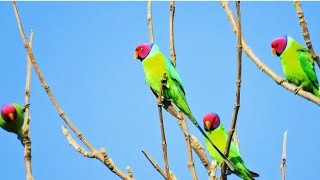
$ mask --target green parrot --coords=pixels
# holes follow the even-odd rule
[[[152,43],[144,43],[137,46],[134,53],[134,58],[140,60],[142,64],[145,75],[145,79],[147,84],[155,95],[157,98],[162,84],[161,80],[163,77],[164,73],[166,73],[166,84],[163,89],[162,94],[164,101],[169,101],[174,103],[192,122],[200,131],[206,138],[208,138],[202,129],[197,122],[195,118],[192,114],[187,102],[185,95],[185,91],[181,80],[177,72],[170,59],[168,59],[161,53],[159,48],[156,44]],[[232,163],[218,150],[221,154],[229,168],[234,172],[234,167]],[[217,149],[217,147],[211,142],[213,147]]]
[[[279,37],[273,40],[271,44],[272,53],[280,57],[282,65],[283,72],[287,80],[291,83],[296,84],[297,88],[295,91],[296,94],[300,89],[302,89],[311,93],[320,98],[319,89],[319,85],[318,81],[314,67],[314,60],[309,50],[305,48],[297,42],[290,36],[282,36],[284,37]]]
[[[205,132],[213,142],[215,142],[220,151],[224,151],[226,146],[226,144],[228,137],[228,133],[225,132],[223,125],[220,120],[219,116],[215,113],[208,113],[203,117],[203,121]],[[228,159],[235,165],[237,170],[233,172],[238,176],[245,180],[254,180],[254,177],[259,177],[259,174],[256,173],[251,171],[245,166],[244,162],[241,157],[238,147],[236,145],[233,140],[231,142]],[[215,149],[213,149],[210,143],[207,139],[205,139],[206,147],[212,159],[216,160],[220,167],[223,160],[223,159]]]
[[[24,108],[23,108],[18,104],[15,103],[11,104],[6,104],[2,106],[1,111],[0,124],[1,128],[2,128],[7,131],[10,132],[17,134],[19,140],[22,140],[24,136],[23,133],[24,116]]]

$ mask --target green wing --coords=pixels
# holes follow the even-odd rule
[[[303,70],[307,75],[308,77],[315,87],[319,87],[319,85],[318,81],[314,67],[314,61],[311,54],[310,53],[307,49],[303,48],[297,50],[298,58],[298,59]]]
[[[183,95],[185,95],[185,91],[181,81],[180,77],[175,68],[174,65],[173,65],[171,60],[166,58],[166,63],[167,73],[168,71],[170,75],[169,75],[171,78],[180,89],[183,93]]]

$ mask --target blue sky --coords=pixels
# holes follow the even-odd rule
[[[28,35],[31,28],[35,31],[33,51],[40,67],[51,89],[67,115],[96,148],[103,147],[121,170],[130,165],[136,179],[162,179],[141,152],[144,148],[163,168],[160,131],[156,101],[144,81],[144,76],[141,64],[133,59],[133,52],[136,45],[149,40],[146,18],[147,2],[17,2],[24,28]],[[241,153],[246,164],[250,169],[259,173],[261,180],[280,179],[279,167],[281,159],[283,132],[288,129],[287,162],[287,179],[314,179],[320,157],[313,155],[319,147],[315,141],[319,125],[319,106],[287,91],[262,72],[257,67],[247,56],[243,54],[243,72],[241,102],[238,123]],[[177,59],[177,69],[183,81],[190,107],[200,123],[204,114],[211,111],[219,114],[226,128],[229,129],[235,98],[236,56],[236,39],[224,12],[218,2],[176,2],[175,39]],[[70,146],[62,133],[61,126],[65,124],[59,117],[33,71],[31,89],[31,126],[33,174],[36,179],[56,180],[79,179],[120,179],[97,160],[85,158]],[[283,76],[281,65],[278,57],[271,55],[270,44],[273,38],[287,34],[305,46],[294,7],[292,2],[242,2],[242,24],[244,36],[252,49],[272,70]],[[1,40],[0,47],[2,51],[0,64],[2,75],[0,104],[12,102],[24,103],[26,53],[17,26],[11,2],[1,2],[0,11]],[[23,156],[23,148],[15,136],[0,129],[0,166],[2,179],[25,179],[25,170]],[[187,157],[183,135],[175,119],[164,111],[165,124],[170,168],[179,179],[191,179],[187,164]],[[169,57],[169,2],[154,2],[153,7],[153,18],[155,41],[165,55]],[[318,33],[320,4],[316,2],[301,2],[315,50],[319,52],[320,33]],[[197,172],[199,179],[207,179],[206,171],[197,156],[194,156]],[[202,135],[189,123],[190,132],[204,142]],[[307,166],[308,172],[300,171]],[[228,179],[239,179],[233,175]]]

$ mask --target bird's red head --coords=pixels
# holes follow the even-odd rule
[[[214,113],[210,113],[206,114],[203,118],[203,122],[205,131],[211,131],[217,128],[220,124],[220,116],[219,118],[218,114]]]
[[[153,45],[152,43],[144,43],[139,45],[135,48],[134,57],[136,59],[142,60],[145,59],[147,57],[151,50]]]
[[[2,106],[1,111],[1,115],[4,120],[8,122],[10,121],[14,121],[17,117],[17,113],[16,109],[13,105],[9,104],[6,104]]]
[[[279,56],[280,56],[285,49],[287,44],[287,36],[282,36],[284,37],[279,37],[273,40],[271,44],[272,52],[272,54]]]

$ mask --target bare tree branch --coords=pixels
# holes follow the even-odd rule
[[[128,175],[127,175],[121,171],[117,168],[115,166],[111,159],[108,157],[104,149],[102,147],[97,153],[97,150],[91,144],[82,134],[76,127],[69,119],[63,111],[46,82],[37,64],[31,48],[27,42],[25,34],[22,25],[18,11],[15,1],[12,1],[12,2],[16,17],[18,26],[22,39],[31,62],[42,85],[45,90],[60,116],[64,121],[72,130],[77,136],[88,148],[91,152],[95,153],[94,157],[99,160],[109,168],[110,170],[123,179],[129,180],[133,179]]]
[[[191,174],[193,180],[197,180],[198,179],[196,173],[194,165],[190,138],[187,122],[184,117],[184,115],[183,113],[179,113],[181,118],[176,118],[180,127],[184,134],[187,147],[188,161],[188,167]],[[176,56],[174,40],[174,22],[175,6],[175,2],[174,0],[170,0],[170,16],[169,21],[170,47],[170,58],[174,66],[176,67]]]
[[[76,142],[70,134],[68,129],[64,126],[62,126],[62,129],[63,133],[66,137],[66,140],[67,138],[69,144],[73,147],[74,147],[74,149],[86,157],[91,158],[95,158],[92,152],[90,152],[86,150]]]
[[[280,167],[281,172],[282,180],[285,180],[286,164],[286,152],[287,136],[287,129],[284,134],[283,141],[283,147],[282,158],[281,162]]]
[[[152,4],[151,0],[148,0],[147,13],[147,22],[149,29],[150,42],[153,43],[154,41],[153,31],[152,16]]]
[[[240,1],[236,1],[237,17],[237,23],[238,21],[237,27],[238,33],[239,31],[237,38],[237,71],[236,90],[236,99],[235,103],[234,108],[231,125],[229,132],[229,137],[228,135],[227,143],[225,149],[225,153],[226,157],[228,157],[231,143],[233,135],[236,129],[237,118],[239,109],[240,107],[240,102],[241,84],[242,64],[242,50],[241,33],[242,35],[241,28],[241,20],[240,5]],[[221,179],[226,179],[226,173],[225,173],[227,168],[224,162],[223,163],[221,167]]]
[[[195,136],[192,135],[190,136],[191,146],[200,159],[202,163],[206,169],[208,173],[209,176],[211,172],[211,170],[210,163],[206,155],[206,152],[204,148],[200,142]]]
[[[160,90],[157,102],[158,102],[158,108],[160,123],[161,134],[162,140],[162,148],[164,160],[166,172],[166,177],[168,177],[167,180],[170,180],[170,173],[168,160],[167,153],[167,146],[165,134],[164,127],[162,112],[162,105],[163,107],[162,100],[162,95],[163,87],[166,86],[166,73],[164,73],[162,79],[160,80],[161,82]]]
[[[26,169],[26,179],[29,180],[33,180],[32,170],[31,159],[31,146],[30,131],[29,127],[30,121],[29,109],[30,99],[30,94],[31,74],[31,63],[28,55],[27,60],[27,67],[26,78],[25,97],[25,110],[24,108],[25,113],[23,129],[24,139],[23,137],[24,153],[24,157]],[[31,29],[31,31],[29,39],[29,43],[30,49],[32,46],[34,33]]]
[[[166,175],[166,171],[165,173],[164,170],[161,169],[161,168],[151,156],[152,155],[150,155],[144,150],[142,150],[142,152],[149,161],[158,172],[166,179],[167,179]],[[170,177],[172,180],[176,180],[177,179],[174,174],[170,171]]]
[[[317,62],[319,69],[320,67],[320,61],[319,57],[314,50],[312,46],[312,44],[308,30],[307,25],[307,23],[304,17],[304,15],[301,6],[300,1],[294,1],[294,6],[296,10],[299,21],[302,31],[303,36],[305,40],[305,42],[309,50],[313,57],[313,59]]]
[[[211,171],[209,176],[209,180],[217,180],[216,171],[217,165],[218,165],[216,160],[213,160],[213,161],[211,165]]]
[[[180,113],[183,118],[184,119],[175,119],[177,120],[180,127],[184,135],[186,143],[187,149],[188,163],[188,167],[191,174],[193,180],[197,180],[198,178],[195,169],[193,157],[192,150],[192,140],[191,140],[188,128],[186,119],[184,117],[183,112],[180,111]]]
[[[174,22],[175,6],[175,2],[174,0],[170,0],[170,13],[169,26],[170,42],[170,57],[172,58],[170,58],[174,66],[176,66],[176,56],[174,42]]]
[[[150,155],[144,150],[142,150],[142,152],[149,161],[153,166],[164,178],[165,180],[166,178],[166,172],[164,172],[161,168],[151,156],[152,155]]]
[[[275,73],[265,64],[258,58],[246,43],[244,38],[242,34],[242,46],[244,51],[247,55],[258,67],[261,70],[269,76],[279,85],[280,85],[289,91],[295,93],[296,88],[297,87],[292,84],[288,82],[287,82],[281,77],[277,74]],[[226,1],[221,1],[220,3],[222,7],[223,7],[228,18],[232,26],[235,35],[237,35],[237,26],[235,21],[233,15],[232,11],[230,10],[229,3]],[[301,89],[296,93],[300,96],[318,105],[320,105],[320,98],[317,97],[312,94]]]

